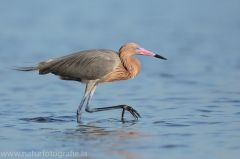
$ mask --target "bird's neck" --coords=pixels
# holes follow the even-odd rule
[[[138,74],[140,71],[141,67],[141,63],[135,58],[133,58],[131,54],[126,54],[120,53],[119,55],[125,69],[126,69],[128,78],[133,78],[138,75]]]
[[[140,62],[136,59],[134,57],[133,59],[131,54],[126,54],[124,51],[124,54],[119,53],[119,56],[122,62],[123,66],[124,67],[121,67],[117,68],[108,74],[101,82],[110,82],[122,80],[125,80],[133,78],[140,72],[141,66]]]

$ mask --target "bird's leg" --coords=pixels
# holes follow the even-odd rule
[[[80,104],[77,110],[77,115],[81,115],[82,113],[82,111],[81,111],[84,103],[86,99],[86,98],[88,95],[90,93],[85,91],[84,95]]]
[[[125,105],[117,105],[119,106],[114,106],[99,108],[93,108],[91,109],[90,107],[86,107],[89,109],[86,109],[86,111],[91,113],[101,111],[103,111],[117,109],[123,109],[122,114],[122,120],[124,117],[125,110],[129,111],[133,116],[135,118],[141,118],[140,114],[134,109],[132,107]]]
[[[89,82],[86,86],[84,95],[80,104],[77,110],[77,121],[80,122],[81,120],[82,108],[86,99],[86,98],[89,94],[89,93],[92,89],[95,84],[94,82]],[[88,102],[89,104],[89,100],[88,98]]]
[[[96,87],[95,85],[92,89],[89,97],[88,100],[85,110],[90,113],[101,111],[111,110],[116,109],[123,109],[122,114],[122,120],[124,117],[125,110],[129,111],[133,116],[135,118],[141,118],[140,114],[135,110],[131,107],[126,105],[110,106],[111,107],[95,108],[90,108],[89,104],[90,104],[91,99],[96,88]]]
[[[77,122],[80,123],[81,121],[82,108],[85,100],[89,93],[90,92],[85,92],[85,93],[79,106],[77,110]]]
[[[141,117],[139,113],[131,107],[126,105],[122,105],[114,106],[99,108],[90,108],[90,103],[93,95],[96,88],[96,85],[92,86],[94,87],[91,87],[90,95],[89,95],[87,103],[85,110],[86,111],[90,113],[101,111],[111,110],[116,109],[120,109],[124,110],[122,112],[122,120],[124,117],[125,110],[129,111],[133,116],[135,118],[139,118]]]
[[[85,111],[89,112],[89,110],[91,110],[90,106],[89,106],[93,95],[95,91],[96,87],[96,85],[94,86],[93,87],[91,90],[87,103],[85,110]]]

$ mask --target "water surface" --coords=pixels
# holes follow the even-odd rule
[[[52,1],[17,1],[1,0],[0,5],[0,74],[1,87],[0,92],[0,143],[1,157],[5,158],[3,152],[35,153],[40,154],[41,158],[102,158],[121,159],[158,158],[184,159],[188,158],[203,159],[209,158],[224,159],[228,158],[235,159],[240,158],[240,87],[239,83],[240,75],[240,34],[239,1],[219,1],[215,0],[207,1],[147,1],[115,2],[111,1],[91,2],[71,1],[60,2]],[[125,122],[121,122],[121,110],[92,113],[84,112],[81,125],[76,122],[76,110],[82,98],[85,86],[76,82],[61,81],[54,75],[39,76],[37,72],[22,73],[8,68],[14,66],[31,66],[40,61],[87,49],[106,48],[117,51],[122,45],[131,41],[138,43],[147,49],[166,57],[167,61],[149,57],[135,56],[142,62],[142,72],[133,80],[102,84],[98,86],[91,103],[91,107],[100,107],[124,104],[130,105],[138,111],[142,117],[139,121],[134,120],[127,112]],[[32,156],[27,158],[36,158]]]

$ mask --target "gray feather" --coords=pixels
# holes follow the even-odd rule
[[[120,59],[117,53],[113,51],[109,50],[102,49],[98,50],[90,50],[79,52],[58,58],[54,59],[50,59],[46,61],[42,62],[40,62],[38,66],[39,72],[39,74],[43,74],[52,73],[61,77],[61,79],[68,80],[75,80],[79,81],[84,80],[94,80],[99,79],[103,77],[118,67],[122,67],[122,64]]]

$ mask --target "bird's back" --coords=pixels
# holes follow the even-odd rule
[[[115,69],[119,67],[123,67],[120,59],[118,54],[115,52],[111,50],[101,49],[97,50],[90,50],[79,52],[58,58],[52,59],[42,62],[40,62],[38,68],[39,70],[39,74],[43,74],[52,73],[59,76],[63,79],[70,80],[75,80],[79,81],[88,80],[94,80],[103,78],[106,75]]]

